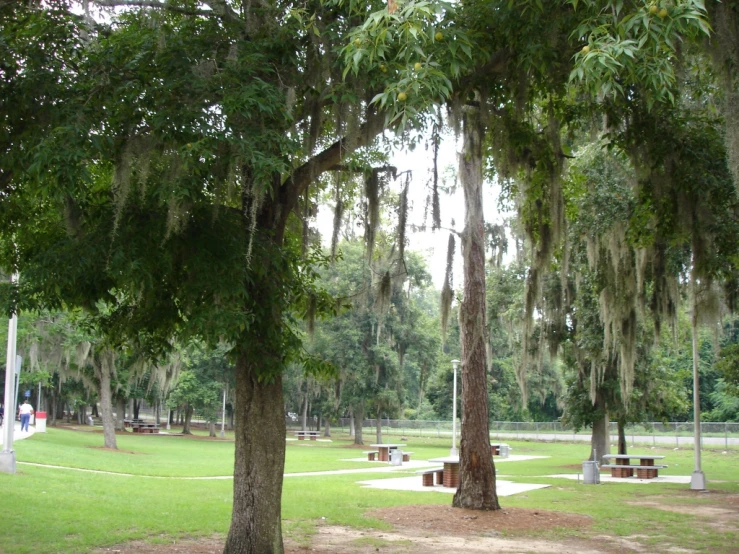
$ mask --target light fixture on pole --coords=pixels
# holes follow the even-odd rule
[[[458,456],[458,451],[456,445],[456,432],[457,410],[457,369],[461,361],[456,359],[451,361],[453,365],[453,412],[452,447],[450,451],[450,456]]]
[[[12,474],[16,474],[16,462],[15,453],[13,449],[13,436],[15,416],[15,400],[14,396],[16,391],[16,347],[17,325],[17,315],[14,313],[9,321],[8,332],[8,339],[6,363],[6,372],[4,398],[4,406],[5,410],[3,430],[2,435],[3,439],[2,452],[0,452],[0,471]],[[11,283],[17,282],[17,274],[14,274],[11,279]]]

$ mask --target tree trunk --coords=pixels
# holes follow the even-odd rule
[[[362,436],[363,428],[364,406],[360,404],[355,406],[353,410],[354,424],[355,435],[354,436],[354,444],[358,445],[362,445],[364,444]]]
[[[307,431],[307,419],[309,399],[308,396],[308,392],[306,392],[304,397],[303,408],[301,416],[301,431]]]
[[[215,422],[211,422],[213,421],[209,422],[209,437],[216,437],[216,426]]]
[[[460,483],[453,500],[453,507],[483,510],[500,510],[496,487],[496,476],[490,448],[488,397],[486,369],[485,326],[485,267],[484,222],[482,199],[482,137],[483,127],[478,109],[466,109],[463,114],[463,153],[460,157],[460,176],[464,191],[466,218],[462,240],[464,283],[464,292],[459,317],[462,352],[462,422],[460,448]]]
[[[100,357],[99,375],[100,379],[100,404],[103,427],[104,442],[105,448],[117,449],[117,445],[115,431],[115,423],[112,405],[111,382],[111,376],[115,361],[115,356],[113,351],[109,349],[104,349]]]
[[[331,437],[330,427],[330,423],[329,418],[324,418],[324,437]]]
[[[157,425],[161,425],[161,403],[159,399],[158,398],[155,402],[155,422]]]
[[[381,412],[378,408],[376,416],[376,444],[382,444],[382,418]]]
[[[133,399],[133,418],[135,419],[139,419],[139,413],[141,405],[141,401],[139,400]]]
[[[590,460],[596,461],[602,465],[602,456],[610,453],[610,444],[608,430],[609,425],[607,412],[605,408],[605,401],[599,393],[596,397],[596,402],[595,406],[598,414],[593,422],[592,427],[591,447]]]
[[[193,408],[188,404],[185,409],[182,434],[192,434],[190,429],[192,414],[193,416]]]
[[[625,424],[623,420],[618,420],[617,424],[618,426],[618,454],[624,455],[627,454],[627,444],[625,432]]]
[[[124,431],[125,429],[124,421],[125,417],[125,399],[121,397],[117,398],[116,415],[116,420],[115,429],[118,431]]]
[[[349,434],[352,439],[355,435],[355,422],[353,410],[349,410]]]
[[[223,554],[277,554],[283,552],[281,528],[281,502],[285,452],[286,425],[283,410],[282,375],[277,375],[269,382],[258,379],[254,367],[247,361],[247,356],[241,355],[236,364],[236,390],[234,495],[232,521]]]
[[[134,400],[135,399],[131,398],[128,403],[128,407],[127,414],[129,419],[134,418]]]

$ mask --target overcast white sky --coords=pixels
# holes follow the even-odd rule
[[[412,181],[409,193],[410,208],[409,219],[410,225],[422,225],[428,191],[425,185],[429,181],[433,167],[433,152],[419,145],[414,151],[405,150],[394,152],[389,162],[401,172],[412,170]],[[446,252],[449,232],[445,230],[418,232],[412,232],[409,225],[408,239],[408,249],[420,252],[426,256],[435,286],[440,289],[442,287],[446,262]],[[451,228],[454,219],[456,231],[462,231],[464,224],[464,202],[463,193],[460,185],[452,196],[442,195],[440,199],[442,227]],[[458,150],[461,146],[452,134],[445,136],[440,146],[439,163],[440,182],[446,167],[451,166],[456,170],[458,164],[457,157]],[[502,216],[498,212],[498,203],[499,187],[488,182],[484,189],[484,206],[486,223],[502,223]],[[325,241],[330,241],[333,218],[333,211],[325,208],[318,211],[317,225]],[[462,285],[461,254],[461,245],[457,242],[454,270],[454,285],[457,289]],[[426,225],[430,227],[430,215]]]

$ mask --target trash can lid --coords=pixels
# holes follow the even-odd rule
[[[46,418],[46,412],[44,411],[37,411],[35,414],[37,418]]]

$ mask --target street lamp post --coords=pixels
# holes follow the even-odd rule
[[[13,436],[15,417],[15,405],[16,357],[17,315],[14,313],[9,321],[8,334],[8,339],[6,363],[6,376],[5,380],[4,403],[5,410],[3,428],[3,439],[2,452],[0,452],[0,471],[12,474],[16,474],[16,463],[15,452],[13,449]],[[17,274],[14,274],[11,279],[12,284],[17,281]]]
[[[457,369],[461,361],[456,359],[451,362],[453,365],[453,422],[452,443],[452,447],[450,451],[450,456],[458,456],[458,451],[456,445],[456,433],[457,411]]]
[[[223,438],[225,437],[225,419],[226,397],[226,393],[227,389],[228,388],[224,387],[223,395],[222,416],[221,429],[220,433],[220,437]]]
[[[697,325],[697,312],[694,299],[694,306],[691,314],[692,342],[693,370],[693,391],[694,413],[694,444],[695,468],[691,475],[690,490],[706,490],[706,480],[705,475],[701,468],[701,438],[699,377],[698,366],[699,359],[698,350]],[[693,289],[696,287],[693,282]]]

